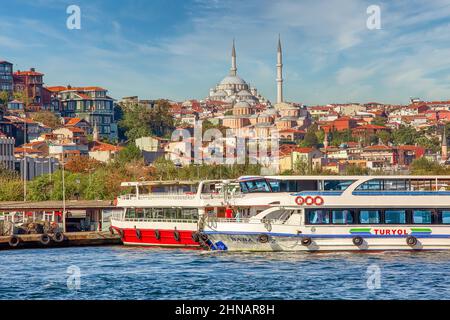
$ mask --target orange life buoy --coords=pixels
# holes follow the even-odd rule
[[[295,198],[295,201],[297,205],[303,205],[305,201],[303,197],[299,196]]]
[[[305,204],[309,206],[314,204],[315,202],[314,198],[310,196],[309,196],[305,198]]]
[[[318,206],[320,206],[324,204],[324,199],[322,197],[318,196],[314,198],[314,203]]]

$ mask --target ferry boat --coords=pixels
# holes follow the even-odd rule
[[[176,247],[193,248],[202,248],[198,238],[198,229],[202,228],[206,215],[212,215],[216,217],[224,217],[229,197],[238,197],[240,193],[234,191],[239,185],[227,180],[207,180],[198,182],[192,181],[161,181],[139,182],[123,182],[121,186],[133,189],[134,193],[119,196],[115,201],[116,206],[124,209],[118,214],[114,214],[111,219],[111,228],[121,235],[123,244],[127,245]]]
[[[332,176],[262,176],[258,177],[243,177],[238,180],[244,196],[235,202],[240,204],[266,198],[268,202],[266,208],[246,217],[239,214],[233,218],[207,217],[208,221],[201,230],[201,241],[212,250],[243,251],[328,251],[355,250],[359,251],[382,250],[435,250],[450,249],[450,176],[348,176],[344,177]]]

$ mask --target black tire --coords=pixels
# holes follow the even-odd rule
[[[155,238],[158,240],[162,239],[161,238],[160,231],[159,230],[155,230]]]
[[[124,237],[124,231],[122,229],[118,229],[118,233],[119,233],[121,239],[125,238]]]
[[[258,237],[258,242],[261,243],[268,243],[270,239],[270,237],[266,234],[260,234]]]
[[[135,231],[137,239],[141,240],[142,239],[142,235],[140,229],[135,229]]]
[[[180,235],[179,231],[175,230],[174,233],[174,237],[177,242],[181,241],[180,240]]]
[[[110,226],[109,229],[111,235],[114,235],[115,232],[113,227]]]
[[[198,232],[193,232],[191,236],[193,241],[198,243],[200,241],[200,237]]]
[[[41,234],[39,238],[39,241],[41,244],[46,246],[46,245],[50,244],[51,240],[51,237],[47,234]]]
[[[204,233],[201,233],[200,235],[200,239],[205,242],[209,239],[208,235]]]
[[[58,231],[59,232],[56,232],[53,236],[53,240],[58,243],[60,243],[64,241],[65,237],[63,233]]]
[[[360,246],[364,243],[364,239],[362,237],[358,236],[357,236],[353,238],[352,241],[354,245],[359,247]]]
[[[304,246],[308,246],[312,244],[312,239],[309,237],[303,237],[301,240],[301,244]]]
[[[406,243],[410,246],[414,246],[417,245],[418,241],[416,237],[410,235],[410,237],[409,235],[406,239]]]
[[[12,235],[9,239],[9,241],[8,242],[10,247],[16,247],[20,244],[21,240],[18,236],[14,235]]]

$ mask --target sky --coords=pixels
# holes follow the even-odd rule
[[[229,72],[232,39],[236,41],[238,74],[272,102],[276,100],[276,52],[278,35],[282,36],[285,100],[309,105],[356,102],[408,103],[411,96],[429,100],[450,100],[450,0],[397,0],[393,1],[335,0],[245,0],[119,0],[0,0],[0,60],[10,61],[16,70],[24,70],[34,67],[45,75],[45,85],[103,86],[113,98],[136,95],[143,99],[165,98],[180,101],[205,98],[213,87]],[[65,12],[69,5],[78,5],[81,11],[81,29],[70,30],[65,26],[69,15]],[[369,29],[366,22],[372,16],[366,12],[369,5],[379,5],[381,29]]]

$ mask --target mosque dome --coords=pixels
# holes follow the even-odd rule
[[[236,75],[227,75],[220,83],[220,85],[245,85],[246,83],[243,79]]]
[[[234,108],[251,108],[250,104],[249,103],[244,101],[241,101],[237,103],[234,106]]]

